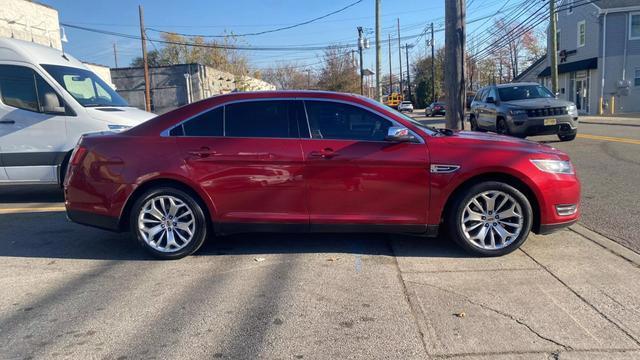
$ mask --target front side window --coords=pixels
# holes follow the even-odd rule
[[[312,139],[321,139],[355,140],[366,141],[384,141],[388,133],[388,129],[394,124],[389,120],[385,119],[378,115],[364,109],[351,105],[326,101],[305,101]]]
[[[545,87],[540,85],[521,85],[517,86],[502,87],[498,89],[499,96],[501,101],[508,101],[528,99],[543,98],[552,98],[556,97]]]
[[[0,65],[0,92],[3,104],[17,108],[37,112],[39,111],[38,97],[36,88],[35,73],[32,69],[26,67],[10,65]]]
[[[586,33],[586,25],[585,21],[580,21],[578,24],[578,32],[577,36],[578,40],[578,47],[581,47],[585,45]]]
[[[630,20],[629,39],[632,40],[636,40],[640,39],[640,13],[631,13],[630,16]]]
[[[634,85],[635,86],[640,86],[640,68],[636,68],[635,70]]]
[[[236,137],[267,138],[299,138],[298,119],[302,104],[298,101],[274,100],[270,101],[254,101],[234,103],[225,106],[225,136]]]
[[[56,114],[65,113],[65,107],[63,101],[52,87],[40,76],[33,70],[27,67],[11,65],[0,65],[0,94],[2,98],[2,102],[7,105],[29,111]]]
[[[94,73],[88,70],[64,66],[43,64],[42,67],[79,103],[85,107],[123,107],[128,106],[127,102],[99,77]]]

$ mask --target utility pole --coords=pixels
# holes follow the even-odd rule
[[[309,69],[304,70],[307,72],[307,89],[310,89],[310,74],[311,70]]]
[[[465,0],[445,0],[445,86],[448,108],[446,114],[446,127],[452,129],[459,129],[460,125],[464,130],[464,112],[465,94],[464,61],[465,27]]]
[[[431,39],[430,43],[431,47],[431,77],[432,99],[434,103],[436,102],[435,85],[435,60],[434,39],[434,26],[433,21],[430,25],[431,29]]]
[[[557,53],[558,50],[557,45],[557,22],[555,6],[555,0],[549,1],[550,25],[550,38],[551,42],[550,47],[550,56],[551,62],[550,66],[551,74],[551,79],[552,91],[554,94],[558,92],[558,75],[557,60],[558,62]]]
[[[393,92],[393,88],[392,69],[392,64],[391,45],[391,35],[389,32],[388,36],[389,60],[389,95]]]
[[[113,44],[113,48],[114,58],[115,68],[118,68],[118,64],[117,49],[115,41]]]
[[[141,37],[144,68],[145,95],[145,110],[150,113],[151,109],[150,86],[149,75],[149,71],[147,54],[146,43],[146,36],[144,24],[144,18],[142,5],[139,5],[139,16]]]
[[[405,44],[405,52],[406,56],[405,58],[406,62],[407,80],[408,97],[408,101],[412,101],[411,84],[410,75],[409,62],[408,55],[408,51],[412,46],[408,45],[410,44]]]
[[[375,24],[376,28],[375,30],[376,52],[376,100],[381,101],[381,72],[381,61],[382,63],[381,54],[381,45],[380,41],[381,25],[380,16],[381,18],[381,0],[376,0],[375,9]]]
[[[361,26],[357,27],[358,33],[358,42],[360,70],[360,94],[364,96],[364,78],[363,57],[363,50],[365,45],[365,41],[363,37],[363,29]]]
[[[400,82],[399,91],[400,95],[403,95],[403,86],[402,61],[401,43],[400,32],[400,22],[398,17],[397,19],[397,29],[398,45],[399,65]]]

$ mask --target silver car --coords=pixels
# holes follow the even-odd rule
[[[509,83],[511,84],[491,85],[479,90],[471,104],[469,119],[473,131],[494,131],[500,134],[521,137],[556,134],[562,142],[574,140],[577,134],[578,116],[577,109],[574,103],[558,99],[549,89],[537,83]]]

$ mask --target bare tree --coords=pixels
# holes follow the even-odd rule
[[[316,82],[315,77],[309,69],[304,70],[303,67],[296,63],[289,63],[279,62],[274,67],[264,70],[261,77],[266,81],[276,85],[277,88],[282,90],[305,89],[313,88]]]
[[[330,47],[325,50],[323,57],[324,65],[319,75],[318,83],[318,87],[325,90],[353,93],[359,93],[359,77],[356,65],[349,51],[338,47]]]

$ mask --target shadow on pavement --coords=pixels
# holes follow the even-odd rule
[[[21,186],[0,186],[0,203],[53,203],[64,202],[64,197],[63,190],[58,185],[34,186],[28,186],[25,185]]]
[[[0,215],[0,226],[3,230],[3,235],[0,239],[0,257],[54,258],[69,259],[129,260],[153,260],[142,248],[138,246],[128,233],[114,233],[71,223],[66,218],[64,212],[50,212],[48,213],[16,213]],[[430,238],[399,235],[377,234],[317,234],[299,233],[295,234],[275,233],[253,233],[215,237],[211,237],[195,255],[202,256],[319,253],[332,253],[418,257],[442,257],[457,258],[469,256],[452,242],[443,238]],[[393,248],[403,253],[394,253]],[[391,246],[398,243],[404,246]]]

